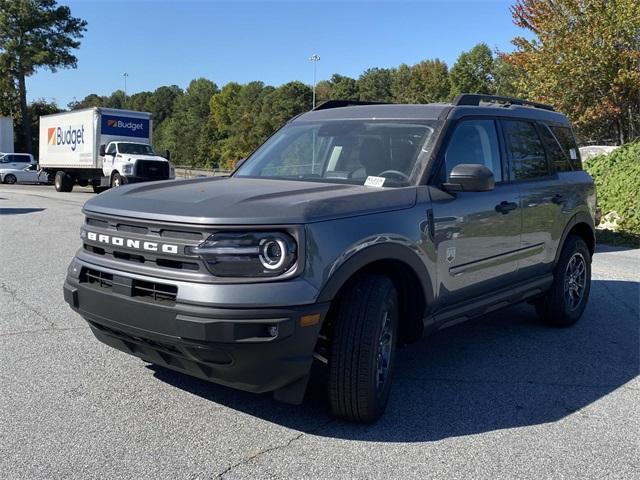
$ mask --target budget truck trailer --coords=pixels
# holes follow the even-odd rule
[[[40,117],[40,154],[39,165],[54,182],[56,190],[60,192],[70,192],[74,185],[86,186],[91,185],[96,193],[108,187],[117,187],[121,184],[157,180],[166,180],[175,177],[174,169],[168,160],[155,154],[151,148],[152,132],[152,121],[150,113],[98,107],[50,115]]]

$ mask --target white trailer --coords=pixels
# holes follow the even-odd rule
[[[14,141],[13,118],[11,117],[6,117],[2,116],[0,119],[0,153],[14,153]]]
[[[156,180],[164,180],[175,177],[175,171],[168,160],[155,154],[151,148],[152,130],[152,121],[150,113],[98,107],[44,116],[40,116],[39,143],[39,167],[48,173],[50,179],[54,179],[54,184],[57,191],[71,191],[75,183],[83,186],[92,185],[96,192],[109,187],[114,187],[127,183]]]

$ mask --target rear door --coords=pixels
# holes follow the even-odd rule
[[[519,187],[521,197],[522,221],[521,253],[518,268],[518,276],[522,279],[551,271],[557,246],[566,222],[564,210],[567,195],[566,187],[560,179],[552,161],[554,155],[563,154],[557,141],[545,125],[525,120],[503,120],[502,124],[509,162],[509,180]]]
[[[437,251],[438,277],[438,289],[441,305],[445,306],[492,292],[511,283],[518,264],[517,253],[521,243],[521,216],[519,190],[517,186],[506,181],[504,165],[504,149],[498,135],[497,120],[481,118],[477,119],[463,119],[457,122],[447,140],[437,183],[441,184],[446,181],[453,167],[459,164],[483,164],[493,172],[495,180],[495,190],[484,192],[462,192],[448,193],[441,188],[433,188],[431,196],[434,219],[434,240]]]

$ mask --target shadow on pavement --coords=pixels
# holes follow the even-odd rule
[[[558,329],[547,327],[538,320],[532,307],[524,304],[445,330],[399,351],[391,402],[385,415],[374,425],[363,426],[332,419],[326,398],[323,370],[318,369],[312,377],[303,406],[295,407],[275,402],[270,395],[255,395],[238,391],[153,366],[155,376],[161,380],[212,401],[283,426],[320,436],[369,441],[421,442],[510,428],[530,426],[557,421],[605,396],[636,377],[639,369],[639,282],[593,280],[589,305],[581,321],[572,328]]]
[[[26,214],[30,213],[39,212],[45,210],[44,208],[0,208],[0,215],[13,215]]]

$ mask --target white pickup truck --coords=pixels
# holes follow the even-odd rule
[[[60,192],[70,192],[76,184],[83,186],[91,185],[96,192],[109,187],[115,187],[127,183],[171,179],[175,178],[175,171],[169,160],[154,153],[151,146],[152,132],[151,113],[103,108],[90,108],[40,117],[40,149],[39,166],[53,179],[56,190]]]

